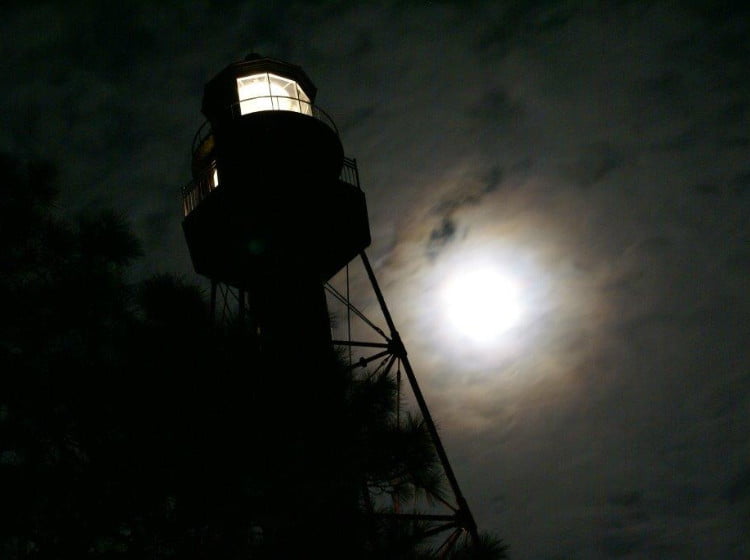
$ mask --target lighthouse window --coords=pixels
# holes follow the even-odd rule
[[[270,73],[260,73],[237,79],[238,96],[240,104],[240,113],[243,115],[254,112],[275,110],[292,111],[308,115],[312,115],[311,103],[308,97],[295,81]]]

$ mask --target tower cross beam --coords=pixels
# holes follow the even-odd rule
[[[458,505],[457,517],[461,527],[465,528],[470,534],[475,543],[479,543],[479,538],[477,526],[467,502],[462,493],[458,482],[438,433],[434,422],[428,408],[407,355],[406,349],[396,328],[370,263],[364,251],[361,251],[360,256],[391,334],[391,341],[394,352],[398,352],[416,400],[424,419],[437,453]]]

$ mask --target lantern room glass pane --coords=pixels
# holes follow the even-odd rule
[[[272,73],[259,73],[237,79],[238,97],[240,104],[240,113],[243,115],[254,112],[274,110],[292,111],[312,116],[312,107],[308,97],[295,81]]]

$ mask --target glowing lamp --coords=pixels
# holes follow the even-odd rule
[[[265,72],[237,78],[237,87],[240,111],[241,115],[262,111],[277,110],[292,111],[312,116],[312,105],[308,97],[296,81],[270,72]]]

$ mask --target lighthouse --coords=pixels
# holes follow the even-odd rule
[[[235,288],[245,298],[265,345],[330,341],[330,329],[322,285],[371,243],[364,192],[359,188],[356,161],[346,158],[335,123],[315,102],[317,89],[301,67],[253,53],[241,61],[229,65],[206,84],[201,109],[207,120],[195,136],[192,148],[192,182],[183,190],[184,231],[195,271],[211,280],[214,291],[219,283]]]
[[[338,548],[327,551],[344,552],[364,535],[349,535],[347,515],[365,504],[370,520],[386,523],[433,523],[424,536],[451,531],[441,550],[448,550],[462,534],[478,541],[476,524],[461,491],[365,251],[371,241],[365,196],[360,186],[357,160],[346,157],[335,122],[316,102],[316,87],[300,66],[254,53],[227,66],[205,85],[201,110],[206,120],[195,135],[191,150],[192,180],[182,189],[183,229],[195,271],[211,281],[211,307],[216,323],[233,322],[251,336],[254,371],[237,371],[237,375],[253,376],[253,411],[248,417],[254,445],[274,493],[268,516],[257,525],[269,534],[282,525],[294,531],[273,535],[284,554],[313,556],[308,545],[333,531]],[[399,504],[391,512],[375,512],[366,480],[349,480],[340,467],[348,461],[339,445],[347,430],[342,426],[345,376],[378,360],[387,365],[381,375],[405,374],[456,503],[435,496],[449,507],[448,514],[405,513]],[[386,322],[386,329],[376,328],[379,341],[334,340],[326,297],[328,281],[359,256]],[[336,358],[336,347],[375,352],[342,368]],[[297,485],[286,485],[279,472]],[[305,476],[311,483],[298,484]]]

